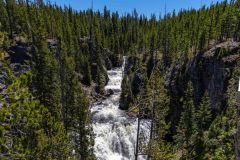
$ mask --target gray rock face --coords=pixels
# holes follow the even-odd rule
[[[47,39],[48,47],[51,49],[56,49],[58,44],[58,41],[55,39]]]
[[[210,98],[213,109],[218,110],[222,109],[225,105],[226,101],[226,94],[225,96],[227,85],[228,85],[228,81],[231,77],[232,70],[234,67],[237,61],[240,56],[240,43],[228,41],[219,44],[202,54],[200,53],[194,58],[188,67],[187,70],[188,75],[193,83],[194,87],[194,100],[197,104],[201,99],[201,98],[206,90],[209,94]],[[226,55],[222,55],[222,51],[226,51]]]
[[[171,112],[173,116],[170,118],[174,121],[179,118],[181,111],[181,107],[182,105],[180,101],[181,96],[183,95],[188,81],[191,81],[193,85],[193,91],[194,103],[197,104],[200,102],[204,92],[208,92],[212,106],[214,111],[218,111],[224,108],[226,103],[226,92],[228,81],[231,77],[233,68],[238,60],[240,60],[240,43],[238,42],[226,41],[228,42],[221,43],[210,49],[202,52],[198,52],[191,60],[187,60],[186,56],[182,56],[179,61],[174,64],[169,71],[166,78],[165,84],[171,96]],[[226,51],[224,55],[222,51]]]
[[[127,60],[125,67],[125,71],[124,71],[126,75],[127,73],[127,75],[131,73],[131,71],[134,71],[135,69],[136,64],[138,63],[139,59],[135,58],[137,57],[130,56]]]
[[[170,98],[170,105],[171,105],[170,109],[170,113],[171,117],[169,117],[169,119],[172,123],[172,128],[170,128],[174,131],[176,128],[182,109],[182,105],[181,98],[183,94],[184,96],[185,85],[188,78],[186,75],[186,69],[188,62],[187,56],[186,55],[182,55],[182,57],[177,61],[175,65],[172,65],[168,72],[168,73],[166,76],[165,85],[167,88],[169,92]]]
[[[133,78],[132,85],[131,83],[132,94],[135,96],[137,96],[140,92],[145,84],[145,80],[143,75],[140,73],[136,73]]]
[[[11,61],[11,63],[17,63],[24,64],[24,62],[28,61],[26,60],[31,60],[31,55],[29,53],[29,47],[25,44],[18,44],[16,45],[11,47],[9,53]]]
[[[107,70],[111,70],[113,67],[111,60],[107,57],[105,59],[105,65]]]
[[[119,54],[114,53],[114,54],[109,55],[109,56],[110,61],[111,59],[112,65],[114,68],[119,67],[121,67],[123,62],[122,56]]]
[[[104,64],[107,70],[111,70],[113,67],[112,61],[109,57],[109,55],[110,55],[114,54],[107,48],[103,48],[102,53],[103,62],[104,60],[105,64]]]

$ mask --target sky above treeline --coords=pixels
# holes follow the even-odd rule
[[[174,9],[177,13],[180,9],[188,9],[193,8],[197,9],[202,8],[200,7],[204,5],[208,6],[212,3],[222,2],[221,1],[223,0],[51,0],[51,3],[57,3],[57,4],[62,6],[66,5],[68,6],[70,5],[73,9],[78,10],[85,10],[91,8],[92,1],[93,1],[93,6],[94,10],[98,10],[103,11],[104,6],[107,6],[108,9],[112,11],[118,11],[119,15],[123,15],[126,13],[132,13],[132,12],[135,8],[139,14],[143,14],[149,17],[154,13],[156,16],[161,15],[159,14],[163,15],[165,11],[165,1],[166,1],[167,8],[167,12],[172,12]]]

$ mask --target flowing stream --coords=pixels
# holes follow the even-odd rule
[[[125,63],[125,59],[122,67],[113,69],[108,71],[109,81],[105,89],[106,90],[111,89],[115,93],[109,97],[101,102],[96,103],[91,107],[93,129],[95,136],[95,141],[94,152],[98,160],[134,160],[135,147],[136,143],[137,131],[137,118],[128,116],[125,111],[119,110],[119,102],[121,91],[121,85],[124,69]],[[145,135],[149,135],[149,123],[146,123],[146,125],[141,125],[141,130],[143,130]],[[147,158],[143,156],[138,158],[139,160]]]

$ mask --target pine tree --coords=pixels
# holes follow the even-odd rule
[[[39,39],[36,43],[36,47],[37,47],[34,54],[35,54],[35,64],[33,81],[35,91],[36,89],[35,95],[40,101],[44,106],[48,107],[48,108],[51,113],[56,119],[56,120],[60,120],[61,114],[61,102],[60,95],[61,97],[60,88],[60,79],[59,81],[57,62],[53,53],[51,53],[47,46],[47,44],[44,39]]]
[[[219,114],[214,120],[211,124],[209,130],[204,133],[204,146],[205,150],[204,159],[221,159],[225,160],[230,159],[235,159],[234,146],[234,137],[236,124],[232,118],[232,114],[230,118],[229,116],[231,115]]]
[[[10,37],[13,38],[13,34],[15,30],[16,32],[15,27],[16,25],[15,24],[14,17],[15,19],[15,14],[14,10],[15,10],[16,1],[14,0],[6,0],[6,8],[8,15],[8,20],[10,33]]]
[[[6,29],[9,30],[7,29],[11,27],[9,27],[8,18],[8,13],[6,9],[5,4],[3,0],[0,0],[0,15],[1,13],[0,22],[0,30],[3,31]]]
[[[119,108],[123,110],[128,110],[129,108],[131,97],[131,93],[130,89],[131,89],[129,84],[129,80],[127,76],[123,76],[125,77],[123,78],[121,86],[122,90],[120,98],[120,103]]]
[[[89,109],[89,102],[84,92],[83,91],[79,82],[77,79],[73,79],[73,84],[75,84],[72,89],[74,93],[74,102],[73,107],[74,105],[74,111],[73,111],[71,116],[73,120],[74,134],[74,139],[76,151],[78,154],[80,159],[85,160],[90,160],[94,159],[93,152],[93,145],[94,145],[92,137],[92,132],[90,124]]]
[[[97,66],[97,72],[96,81],[97,85],[96,89],[98,93],[103,94],[104,92],[104,85],[105,87],[104,80],[104,76],[101,72],[101,70],[99,66]]]
[[[206,130],[207,130],[211,121],[212,116],[211,111],[211,107],[210,100],[207,94],[205,93],[203,97],[200,105],[199,106],[197,111],[196,112],[196,118],[198,129],[198,130],[201,134]]]
[[[169,125],[167,121],[166,121],[169,109],[170,103],[170,99],[166,89],[164,87],[163,82],[164,82],[162,78],[159,77],[161,77],[161,73],[159,70],[155,69],[152,74],[151,78],[148,83],[148,91],[149,101],[153,103],[154,110],[154,116],[152,132],[152,136],[153,138],[150,143],[150,149],[149,151],[152,157],[152,159],[156,160],[160,159],[162,160],[166,160],[175,158],[175,154],[173,153],[173,149],[171,144],[165,140],[165,138],[169,131]]]
[[[207,131],[211,123],[212,119],[211,109],[210,100],[206,92],[202,99],[201,104],[199,106],[197,112],[196,110],[196,115],[197,131],[196,140],[197,138],[196,151],[196,157],[202,159],[203,154],[204,150],[204,132]]]
[[[149,79],[155,66],[156,61],[155,57],[156,59],[155,55],[155,51],[156,53],[155,48],[155,37],[153,36],[151,37],[150,50],[150,58],[147,65],[147,74]]]
[[[170,55],[169,46],[169,38],[168,23],[168,14],[167,16],[165,12],[164,23],[164,30],[163,45],[163,57],[162,55],[163,59],[162,57],[165,68],[166,67],[168,67],[169,66],[171,62],[170,61],[170,57],[169,53]]]
[[[0,96],[0,100],[2,105],[0,115],[1,122],[2,124],[0,128],[0,137],[1,145],[0,143],[1,158],[6,159],[50,159],[66,159],[70,157],[69,152],[71,147],[69,142],[66,136],[63,131],[63,125],[60,123],[56,123],[53,121],[54,119],[46,108],[37,100],[33,97],[28,88],[30,84],[31,74],[21,74],[20,77],[15,77],[9,67],[6,69],[2,69],[8,74],[9,80],[9,84],[5,93],[8,98]]]
[[[239,104],[237,100],[237,91],[238,83],[239,79],[238,78],[240,74],[239,69],[239,62],[234,69],[233,73],[233,77],[230,79],[229,84],[227,91],[228,102],[227,103],[227,107],[226,111],[223,111],[219,114],[216,117],[211,124],[209,128],[204,134],[204,148],[205,146],[204,158],[207,159],[211,158],[216,159],[236,159],[239,155],[239,143],[238,139],[239,135],[239,126],[238,124],[239,118],[238,114],[239,110]]]
[[[25,134],[19,133],[20,137],[15,135],[12,149],[1,144],[1,153],[11,153],[12,158],[25,159],[33,157],[39,159],[68,159],[68,153],[72,151],[67,135],[75,135],[77,156],[86,159],[92,156],[91,145],[91,138],[86,138],[92,134],[89,128],[88,105],[87,99],[80,82],[90,87],[95,81],[98,92],[103,93],[107,80],[106,70],[103,63],[105,56],[112,60],[114,65],[119,66],[122,53],[136,57],[123,81],[123,91],[120,99],[127,103],[126,109],[140,97],[139,92],[133,95],[131,91],[136,91],[132,83],[137,74],[142,75],[143,88],[140,94],[150,97],[147,104],[151,104],[152,96],[156,96],[156,115],[158,119],[157,129],[158,139],[152,143],[156,148],[152,150],[153,159],[163,158],[170,159],[172,147],[167,141],[172,140],[168,133],[168,118],[172,113],[165,118],[172,101],[164,87],[163,79],[158,77],[164,77],[165,73],[157,73],[153,66],[158,58],[154,54],[163,53],[161,59],[163,63],[162,72],[166,72],[167,68],[178,59],[182,52],[191,57],[197,49],[202,50],[207,47],[220,42],[229,38],[239,41],[240,25],[240,5],[239,1],[225,1],[198,9],[181,10],[176,16],[175,11],[171,14],[165,13],[164,19],[157,20],[155,14],[149,19],[143,15],[139,16],[135,9],[132,14],[127,14],[120,17],[117,12],[110,12],[105,6],[103,15],[98,11],[76,11],[70,7],[62,7],[55,4],[45,3],[41,0],[33,1],[25,0],[0,0],[0,59],[4,60],[6,52],[11,49],[8,44],[15,45],[18,37],[23,37],[24,42],[16,47],[29,49],[34,59],[30,61],[33,73],[33,84],[23,84],[25,78],[15,79],[9,86],[11,91],[15,91],[18,97],[1,97],[1,102],[4,101],[5,105],[1,111],[1,122],[9,119],[9,112],[14,112],[16,120],[13,125],[9,122],[7,127],[0,126],[0,141],[5,143],[7,138],[5,134],[10,127],[11,131],[15,127],[20,130],[24,130],[30,138],[26,138]],[[220,113],[216,112],[213,118],[210,113],[210,106],[208,98],[204,97],[200,105],[194,108],[190,92],[183,96],[184,105],[177,132],[175,141],[178,145],[178,149],[184,153],[182,158],[217,159],[234,159],[234,142],[236,155],[239,155],[238,142],[239,130],[235,97],[237,79],[230,78],[226,106]],[[220,49],[218,60],[230,53],[226,49]],[[110,49],[109,53],[102,53],[106,49]],[[17,154],[16,150],[21,151],[22,155]],[[234,76],[239,77],[235,70]],[[5,107],[9,102],[10,108]],[[23,121],[23,125],[16,121]],[[146,67],[146,59],[149,62]],[[157,63],[156,68],[161,67]],[[71,142],[75,139],[71,136]],[[21,157],[15,157],[14,153]],[[52,43],[57,39],[56,44]],[[29,110],[32,115],[28,115]],[[147,74],[149,79],[145,78]]]
[[[196,145],[195,147],[196,141],[196,128],[197,130],[196,117],[195,108],[193,102],[192,94],[193,94],[192,88],[192,84],[190,83],[188,83],[187,89],[185,97],[186,97],[183,102],[183,110],[181,114],[180,120],[178,124],[177,131],[177,133],[174,138],[175,138],[175,142],[177,143],[177,148],[180,149],[181,153],[182,153],[181,158],[184,159],[190,159],[194,157],[195,157],[196,152],[195,154]]]

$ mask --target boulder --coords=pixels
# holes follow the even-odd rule
[[[113,66],[111,61],[107,56],[105,59],[105,65],[107,70],[111,70]]]
[[[114,91],[112,89],[108,89],[106,92],[106,97],[108,97],[114,94]]]
[[[11,63],[17,63],[24,64],[26,61],[31,60],[32,57],[31,56],[29,53],[29,49],[30,50],[28,46],[24,44],[17,44],[17,45],[10,47],[9,56],[10,54]]]
[[[58,41],[55,39],[47,39],[48,47],[51,49],[56,49],[58,44]]]
[[[26,45],[27,43],[26,39],[25,38],[21,36],[15,35],[13,38],[14,42],[19,45]]]

